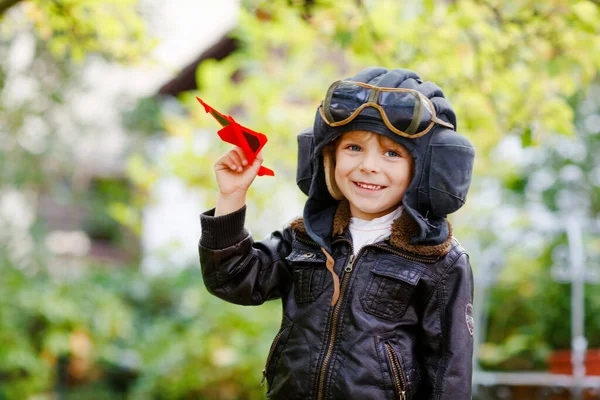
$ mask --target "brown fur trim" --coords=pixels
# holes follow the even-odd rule
[[[410,243],[410,239],[417,234],[419,228],[416,222],[405,212],[402,213],[393,223],[390,238],[390,243],[394,246],[400,249],[408,252],[425,256],[442,256],[448,253],[452,244],[452,228],[449,222],[449,236],[443,243],[434,246],[414,245]]]
[[[449,221],[449,237],[441,244],[433,246],[417,245],[410,244],[410,240],[417,232],[418,226],[405,211],[392,223],[390,239],[390,244],[399,249],[405,251],[418,255],[427,256],[436,256],[440,257],[448,253],[452,245],[452,227]],[[340,201],[334,217],[332,236],[340,235],[347,229],[351,218],[349,202],[345,199]],[[302,217],[298,217],[290,223],[292,229],[306,235],[306,231]]]
[[[349,202],[345,198],[338,203],[338,206],[334,217],[333,226],[332,236],[340,235],[346,230],[350,222],[351,215]]]
[[[304,217],[298,217],[296,218],[290,222],[290,226],[292,230],[296,231],[306,235],[307,233],[304,225],[303,218]]]

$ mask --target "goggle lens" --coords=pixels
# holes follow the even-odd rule
[[[398,129],[405,132],[414,134],[424,130],[430,123],[433,116],[426,101],[420,95],[415,92],[404,92],[380,91],[377,103],[383,108],[388,119],[391,124]]]
[[[368,100],[371,90],[372,89],[361,87],[356,85],[343,82],[341,82],[333,90],[330,97],[329,110],[333,120],[332,122],[339,122],[349,117],[354,111]]]

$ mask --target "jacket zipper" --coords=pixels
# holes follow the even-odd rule
[[[414,256],[379,245],[369,244],[362,247],[354,257],[352,242],[346,239],[342,239],[335,242],[344,241],[350,244],[350,255],[348,263],[344,269],[345,273],[342,280],[340,291],[340,297],[334,308],[331,319],[332,320],[330,333],[328,337],[327,349],[319,374],[317,392],[317,400],[322,400],[324,393],[325,378],[329,362],[332,356],[338,321],[337,317],[342,306],[348,280],[353,269],[354,263],[362,251],[366,247],[375,247],[387,252],[391,253],[412,261],[427,263],[435,263],[440,257],[422,257]],[[406,392],[399,391],[401,394],[401,400],[406,400]]]
[[[406,389],[407,387],[403,372],[397,355],[389,343],[384,343],[390,364],[392,375],[397,396],[398,396],[398,400],[406,400]]]
[[[301,237],[297,235],[296,238],[298,241],[312,246],[318,246],[318,244],[312,240],[304,239]]]
[[[263,372],[263,374],[260,385],[262,387],[264,384],[267,377],[267,370],[271,361],[272,356],[280,338],[283,333],[287,327],[285,327],[279,331],[276,335],[272,344],[270,348]]]
[[[326,371],[333,352],[335,338],[337,331],[338,317],[345,293],[348,280],[353,269],[354,263],[359,254],[354,257],[352,246],[350,243],[350,249],[351,253],[347,264],[344,269],[345,273],[341,284],[340,297],[334,308],[331,319],[332,319],[331,329],[328,342],[327,350],[323,360],[318,381],[317,400],[321,400],[323,397],[325,382]]]
[[[414,261],[425,263],[432,264],[438,261],[440,257],[434,256],[420,256],[414,255],[401,251],[397,250],[384,246],[373,244],[368,247],[375,247],[387,252],[397,255],[401,257],[409,260]]]

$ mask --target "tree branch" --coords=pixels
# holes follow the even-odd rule
[[[10,8],[21,1],[22,0],[0,0],[0,17]]]

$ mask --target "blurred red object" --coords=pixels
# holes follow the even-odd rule
[[[573,372],[573,366],[571,360],[571,350],[559,350],[553,352],[549,358],[548,363],[549,371],[556,374],[562,374],[571,375]],[[591,349],[586,352],[585,365],[586,375],[595,376],[600,376],[600,349]]]
[[[223,128],[218,131],[219,138],[226,142],[240,147],[246,155],[248,163],[251,164],[268,140],[264,134],[252,130],[239,124],[233,117],[225,115],[221,113],[207,104],[198,97],[195,98],[202,104],[206,112],[210,114]],[[274,176],[274,171],[261,165],[258,171],[258,176]]]

